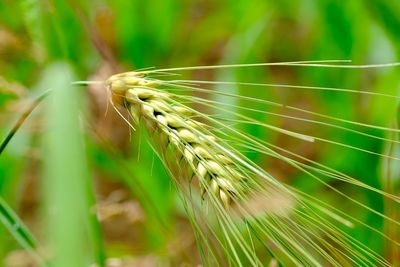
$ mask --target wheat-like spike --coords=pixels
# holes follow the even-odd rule
[[[263,265],[255,252],[253,241],[243,238],[241,225],[234,220],[238,218],[244,222],[248,231],[263,243],[263,238],[268,237],[272,249],[267,248],[273,258],[281,258],[297,265],[321,266],[322,262],[328,262],[333,266],[340,266],[358,264],[389,266],[386,260],[338,228],[329,218],[349,227],[355,222],[370,228],[368,225],[302,192],[281,183],[248,159],[236,147],[247,149],[278,158],[316,180],[341,196],[395,224],[399,222],[380,213],[333,188],[318,177],[318,174],[344,181],[376,192],[397,202],[399,198],[369,186],[359,181],[321,165],[309,166],[288,157],[282,156],[279,152],[289,153],[270,145],[267,141],[258,139],[236,130],[217,119],[189,108],[186,104],[196,102],[199,106],[214,107],[217,103],[209,100],[175,94],[173,89],[195,90],[208,92],[208,89],[194,87],[187,83],[171,82],[152,79],[146,75],[157,72],[144,71],[115,74],[105,81],[113,104],[128,108],[135,123],[143,122],[157,147],[156,151],[161,157],[168,170],[177,169],[190,172],[180,172],[179,175],[172,174],[179,187],[185,180],[190,182],[192,177],[197,177],[203,197],[207,194],[218,222],[222,236],[213,235],[215,239],[228,255],[229,261],[235,262],[234,266],[244,266],[238,254],[242,254],[253,267]],[[244,115],[235,114],[237,118],[224,121],[230,123],[249,123],[261,126],[311,143],[315,138],[267,125]],[[254,98],[227,94],[226,95],[282,108],[282,104]],[[266,204],[273,199],[285,199],[278,208],[272,209]],[[193,216],[190,221],[201,234],[202,227]],[[338,143],[349,148],[385,157],[381,154]],[[213,234],[214,230],[210,222],[200,220]],[[237,140],[237,146],[233,146],[224,140],[225,135],[230,140]],[[195,204],[185,195],[182,200],[188,201],[187,206]],[[378,230],[370,229],[397,244]],[[212,240],[204,240],[206,246],[212,246]],[[171,149],[174,155],[173,161],[169,161]],[[397,129],[383,128],[397,133]],[[215,108],[224,110],[224,104]],[[247,111],[260,111],[245,107]],[[365,135],[361,132],[349,129],[354,132]],[[370,125],[361,126],[379,128]],[[337,126],[347,131],[346,127]],[[265,114],[274,115],[266,111]],[[366,134],[370,138],[376,137]],[[334,142],[326,140],[329,144]],[[261,201],[262,205],[257,207]]]
[[[243,184],[246,179],[235,166],[229,155],[228,155],[220,148],[221,140],[211,133],[205,134],[199,134],[207,126],[193,118],[193,112],[185,106],[178,103],[171,103],[171,97],[168,93],[155,90],[157,83],[145,79],[141,73],[135,73],[132,72],[124,74],[118,74],[111,77],[107,82],[109,88],[113,96],[113,102],[121,104],[125,101],[129,106],[134,121],[137,123],[143,119],[147,129],[152,136],[160,136],[154,133],[160,133],[167,139],[162,142],[156,141],[164,146],[165,151],[168,145],[174,146],[175,150],[181,154],[179,158],[184,158],[199,180],[203,195],[207,191],[211,192],[222,202],[225,207],[229,207],[230,203],[236,198],[244,194],[245,188]]]

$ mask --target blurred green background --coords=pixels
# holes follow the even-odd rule
[[[95,261],[101,267],[105,258],[125,259],[120,266],[177,266],[183,263],[194,264],[200,262],[193,234],[174,187],[162,164],[152,151],[142,131],[130,132],[126,123],[107,106],[105,87],[95,84],[85,87],[71,86],[69,82],[79,80],[104,80],[113,73],[150,67],[163,68],[185,66],[332,59],[351,59],[355,65],[400,61],[400,0],[319,0],[246,1],[242,0],[199,1],[167,0],[128,1],[124,0],[80,1],[0,0],[0,134],[3,138],[34,97],[49,89],[55,90],[26,121],[0,158],[0,193],[9,209],[2,208],[3,223],[20,218],[30,230],[17,227],[12,223],[7,227],[0,226],[0,266],[29,266],[37,250],[46,250],[46,243],[51,241],[58,252],[55,266],[87,266]],[[191,71],[184,73],[186,79],[253,82],[336,87],[399,95],[400,83],[400,68],[357,70],[294,68],[279,67]],[[381,126],[398,127],[397,99],[347,93],[275,88],[251,90],[243,86],[218,86],[213,89],[245,94],[347,119]],[[326,144],[310,145],[255,126],[242,126],[251,134],[358,178],[371,186],[396,193],[396,178],[400,177],[398,161],[385,159],[365,153]],[[267,169],[278,178],[326,201],[398,240],[400,236],[379,217],[342,201],[337,195],[327,193],[321,185],[298,171],[263,155],[248,154],[250,158]],[[263,115],[258,120],[291,130],[318,136],[396,157],[400,157],[398,148],[390,143],[319,125],[302,123]],[[396,216],[396,208],[391,204],[386,205],[380,195],[341,184],[327,178],[326,182],[380,212]],[[392,246],[365,227],[355,227],[350,234],[393,262],[396,256]],[[398,136],[378,130],[362,128],[366,133],[397,140]],[[95,197],[97,201],[98,221],[94,213]],[[289,110],[288,115],[297,116],[302,115]],[[228,99],[214,97],[220,102]]]

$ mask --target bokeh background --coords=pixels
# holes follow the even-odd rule
[[[199,263],[198,249],[189,223],[170,178],[141,131],[132,132],[124,121],[108,106],[105,88],[98,84],[72,89],[70,81],[103,80],[114,73],[151,67],[162,68],[186,66],[331,59],[351,59],[355,65],[400,61],[400,2],[395,0],[354,0],[350,1],[328,0],[289,0],[273,1],[261,0],[199,1],[165,0],[130,1],[120,0],[105,1],[0,0],[0,137],[4,138],[18,117],[41,92],[52,89],[58,92],[41,103],[23,125],[0,158],[0,194],[9,207],[26,224],[41,250],[46,250],[47,241],[52,239],[61,250],[76,253],[64,261],[65,267],[96,262],[100,265],[105,258],[117,258],[111,263],[117,266],[175,266]],[[185,79],[233,81],[336,87],[399,95],[400,83],[400,68],[358,70],[271,67],[188,71],[183,73]],[[211,89],[241,93],[359,122],[396,128],[399,122],[396,99],[348,93],[275,88],[250,90],[244,86],[216,86]],[[313,145],[254,126],[241,127],[253,135],[344,172],[380,189],[396,193],[400,175],[398,162],[358,151],[322,143]],[[386,227],[383,219],[344,201],[305,175],[274,159],[255,154],[247,154],[250,158],[267,169],[279,179],[324,200],[398,240],[399,236],[394,227]],[[322,125],[308,124],[276,117],[260,116],[258,120],[298,132],[318,136],[396,157],[400,155],[398,147],[388,142],[364,137]],[[32,258],[15,238],[22,236],[0,224],[0,266],[33,266]],[[380,212],[396,217],[397,208],[378,195],[327,179],[328,183]],[[348,233],[394,262],[397,256],[395,247],[365,227],[354,227]],[[398,135],[374,129],[360,128],[367,133],[398,141]],[[46,210],[55,210],[59,216],[47,216]],[[85,218],[81,209],[93,211]],[[287,115],[302,116],[292,111]],[[3,223],[6,212],[2,209]],[[342,123],[352,129],[357,127]]]

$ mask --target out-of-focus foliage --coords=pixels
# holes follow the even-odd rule
[[[32,98],[47,89],[72,91],[44,101],[59,101],[34,112],[16,135],[0,158],[0,196],[12,207],[39,242],[39,250],[45,250],[48,239],[47,222],[59,223],[52,230],[61,246],[87,242],[71,249],[80,257],[70,258],[71,264],[96,262],[101,267],[105,258],[123,258],[140,266],[166,265],[175,266],[183,262],[193,264],[199,261],[199,254],[190,226],[170,178],[141,131],[130,132],[126,123],[107,105],[105,87],[96,84],[78,88],[65,86],[71,72],[79,80],[103,80],[113,73],[143,68],[328,59],[350,59],[357,64],[393,62],[399,60],[400,2],[394,0],[310,1],[237,0],[203,1],[165,0],[129,1],[123,0],[79,1],[1,0],[0,8],[0,136],[4,137]],[[279,68],[191,71],[186,78],[212,80],[294,84],[345,88],[398,95],[400,87],[400,69],[358,70]],[[253,96],[365,123],[395,127],[399,121],[396,101],[380,97],[332,92],[274,88],[262,88],[249,93]],[[256,136],[361,179],[369,185],[392,192],[399,188],[399,163],[357,151],[319,144],[311,146],[272,132],[267,132],[254,124],[244,129]],[[351,206],[342,206],[341,200],[325,193],[316,182],[266,156],[250,154],[248,156],[284,182],[301,188],[379,229],[384,230],[384,221],[379,217]],[[339,142],[398,155],[398,149],[389,149],[383,141],[373,140],[320,125],[307,126],[281,118],[262,115],[257,120],[311,135],[322,134]],[[21,247],[5,227],[0,226],[0,266],[16,266],[20,260],[29,261],[32,257],[21,252]],[[385,245],[382,238],[364,228],[351,229],[351,235],[382,255],[393,257],[393,248]],[[381,212],[387,209],[381,196],[364,190],[350,190],[340,183],[338,189],[350,196],[358,196],[368,205]],[[59,192],[64,194],[48,197],[48,209],[66,208],[64,216],[46,221],[43,211],[43,195]],[[89,216],[70,223],[82,222],[81,228],[62,221],[75,213],[77,217],[85,208]],[[219,86],[214,89],[238,93],[248,91],[245,86]],[[50,128],[63,125],[62,120],[68,120],[71,132]],[[393,139],[377,130],[365,130],[372,134]],[[387,230],[388,234],[399,241],[400,235]],[[58,157],[66,151],[70,151],[69,158]],[[65,192],[70,186],[78,190]],[[87,249],[88,253],[81,253],[80,249]],[[78,176],[85,181],[74,181]],[[60,232],[64,228],[70,235]],[[98,204],[93,206],[95,196]]]

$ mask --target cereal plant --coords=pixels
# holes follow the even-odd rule
[[[314,3],[307,1],[222,1],[218,3],[178,1],[113,1],[91,2],[26,0],[21,2],[7,1],[0,4],[1,25],[0,66],[2,141],[0,149],[0,257],[2,266],[338,266],[397,266],[399,259],[399,131],[398,127],[399,75],[397,30],[400,5],[386,1],[354,1],[347,3],[331,0]]]

